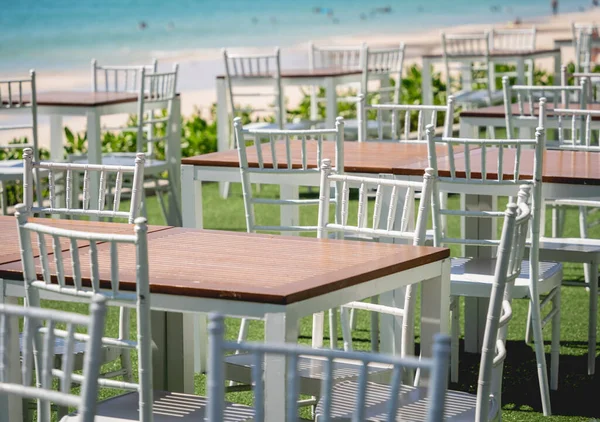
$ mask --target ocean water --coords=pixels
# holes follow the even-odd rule
[[[365,34],[437,30],[441,27],[459,24],[503,22],[550,13],[550,0],[319,0],[303,1],[275,0],[0,0],[0,72],[33,68],[56,70],[88,67],[92,56],[101,61],[121,64],[146,61],[151,57],[163,58],[181,53],[226,47],[262,46],[277,45],[285,48],[312,39]],[[589,6],[592,0],[560,0],[560,12],[576,11]]]

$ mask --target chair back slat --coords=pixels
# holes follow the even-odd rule
[[[153,73],[157,73],[158,65],[157,60],[153,59],[151,64],[141,66],[99,65],[96,59],[92,59],[91,65],[92,83],[92,92],[124,92],[137,93],[139,89],[139,84],[142,78],[141,75],[142,69],[148,74]]]
[[[43,215],[54,214],[69,216],[89,216],[119,218],[125,219],[131,224],[139,214],[141,205],[145,155],[141,153],[136,154],[134,166],[120,166],[96,165],[54,162],[34,162],[33,150],[25,148],[23,156],[23,174],[24,202],[29,212]],[[48,172],[49,186],[49,206],[45,206],[42,199],[41,205],[34,206],[33,186],[34,174],[39,170]],[[131,174],[133,178],[129,211],[119,211],[120,200],[122,193],[122,180],[123,174]],[[67,202],[63,208],[56,199],[54,176],[58,173],[67,173],[67,181],[65,186]],[[96,209],[90,209],[89,203],[92,194],[90,190],[90,181],[91,173],[99,173],[100,179],[99,190],[96,194],[98,199],[98,205]],[[82,200],[81,207],[74,206],[74,201],[78,202],[80,186],[80,177],[83,173]],[[106,198],[109,194],[114,196],[112,209],[106,202]],[[38,205],[42,198],[38,198]]]
[[[240,118],[235,118],[234,127],[239,160],[247,228],[248,232],[253,232],[258,230],[281,231],[316,231],[316,226],[288,226],[284,225],[272,226],[262,226],[256,224],[254,208],[255,203],[283,206],[310,205],[318,205],[318,200],[278,199],[255,198],[252,192],[251,181],[251,175],[261,173],[283,178],[293,175],[309,177],[315,177],[319,171],[319,162],[310,162],[308,158],[307,147],[309,140],[316,144],[316,156],[317,160],[321,159],[325,142],[334,142],[336,167],[343,169],[344,122],[342,118],[336,119],[335,129],[296,130],[244,130]],[[250,164],[249,154],[255,154],[256,166]],[[300,149],[300,157],[293,154]],[[265,155],[269,158],[270,162],[264,160]]]
[[[25,398],[38,400],[38,421],[50,420],[50,402],[65,406],[75,407],[82,422],[93,422],[95,417],[98,387],[97,379],[100,366],[101,343],[106,313],[105,298],[95,296],[92,301],[89,316],[29,306],[25,307],[0,304],[0,395],[15,395]],[[72,360],[64,356],[62,374],[59,378],[62,384],[61,391],[53,390],[55,350],[55,338],[62,337],[67,345],[74,345],[77,327],[85,328],[89,334],[86,347],[83,370],[83,383],[79,394],[72,394],[70,381],[73,369]],[[10,378],[7,358],[12,340],[18,341],[19,335],[11,332],[11,327],[17,323],[19,319],[23,319],[24,329],[21,366],[23,380],[17,381]],[[35,362],[36,378],[35,385],[31,385],[31,362]],[[66,331],[56,329],[57,324],[66,324],[68,328]]]
[[[434,341],[433,358],[400,357],[396,356],[361,352],[349,352],[331,349],[317,349],[300,345],[285,343],[281,344],[261,343],[232,342],[224,340],[224,317],[212,314],[209,320],[209,352],[208,391],[207,422],[223,421],[224,397],[224,367],[223,358],[228,351],[239,350],[261,357],[252,367],[260,369],[253,372],[253,383],[261,383],[262,388],[263,369],[263,356],[287,360],[287,369],[285,375],[287,379],[288,393],[285,399],[286,420],[296,420],[298,416],[297,412],[298,390],[289,381],[298,379],[298,357],[323,359],[325,369],[322,380],[321,393],[323,405],[317,420],[330,421],[332,417],[331,411],[336,404],[332,402],[333,376],[333,363],[342,359],[355,361],[359,369],[354,409],[353,420],[363,420],[368,394],[367,366],[371,364],[388,364],[392,370],[400,372],[401,368],[420,369],[430,373],[430,382],[428,388],[429,399],[426,420],[430,422],[442,420],[447,388],[447,373],[449,364],[450,342],[447,336],[436,334]],[[254,420],[262,421],[264,405],[263,400],[264,396],[260,395],[261,401],[255,395],[254,406]],[[399,408],[392,408],[390,413],[395,416]],[[349,397],[342,397],[345,403]]]

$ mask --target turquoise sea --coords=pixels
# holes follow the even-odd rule
[[[550,14],[550,0],[321,0],[301,1],[279,0],[76,0],[0,0],[0,72],[33,68],[56,70],[88,67],[92,56],[104,62],[119,63],[146,61],[151,57],[162,58],[180,52],[226,47],[278,45],[283,48],[313,39],[341,36],[382,33],[404,33],[412,31],[436,30],[440,27],[461,24],[502,22]],[[591,0],[560,0],[560,12],[576,11],[591,4]]]

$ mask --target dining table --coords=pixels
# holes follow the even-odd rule
[[[197,338],[205,339],[205,318],[192,318],[197,314],[216,312],[229,316],[258,318],[265,321],[265,340],[269,342],[297,342],[300,318],[356,301],[388,292],[416,283],[421,283],[421,356],[431,356],[434,333],[448,333],[450,282],[449,250],[445,248],[258,234],[174,227],[149,226],[148,251],[152,338],[157,347],[153,351],[153,388],[193,394],[195,354],[206,355],[206,341],[194,348]],[[0,252],[0,302],[13,302],[24,295],[22,264],[20,258],[17,225],[14,217],[0,217],[0,241],[4,246]],[[286,375],[286,358],[270,356],[265,360],[265,395],[268,421],[285,421]],[[121,233],[133,232],[133,225],[113,223],[46,219],[33,219],[38,223],[82,231]],[[119,289],[135,291],[136,285],[135,248],[131,245],[120,245],[118,250],[120,266],[119,275]],[[110,245],[98,243],[100,283],[111,279]],[[21,401],[13,398],[9,406],[9,420],[20,420]],[[77,301],[85,299],[42,292],[42,299]],[[18,379],[18,349],[11,351],[12,379]],[[381,324],[382,338],[395,338],[394,326]],[[60,245],[64,259],[68,259],[70,243]],[[88,244],[78,244],[82,258]],[[120,301],[114,305],[132,306]],[[42,267],[37,262],[38,278]],[[89,275],[83,274],[84,285]]]

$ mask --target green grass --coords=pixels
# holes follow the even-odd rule
[[[531,346],[524,343],[527,303],[524,299],[513,301],[514,316],[510,324],[507,345],[508,357],[504,368],[503,419],[507,421],[588,421],[593,418],[600,418],[600,375],[587,376],[587,342],[588,294],[585,289],[577,287],[562,287],[562,294],[560,378],[558,391],[551,393],[553,416],[545,419],[541,412],[541,408],[534,350]],[[232,183],[231,196],[226,201],[219,197],[216,183],[204,184],[203,192],[205,228],[212,229],[246,231],[240,185]],[[480,355],[464,353],[461,339],[460,358],[460,382],[450,388],[474,393],[476,389]],[[370,349],[368,313],[359,311],[357,328],[353,339],[355,349]],[[279,209],[265,205],[255,207],[260,224],[278,222]],[[566,264],[564,274],[567,280],[583,281],[583,271],[580,265]],[[154,224],[163,224],[162,217],[154,198],[150,198],[148,209],[149,223]],[[577,236],[578,230],[577,216],[574,210],[569,210],[565,236]],[[301,224],[316,224],[317,207],[306,207],[301,210]],[[250,340],[261,340],[263,335],[262,324],[256,320],[250,324],[249,336]],[[112,335],[117,334],[118,318],[117,310],[111,310],[107,322],[107,332]],[[310,344],[310,319],[304,318],[300,328],[300,342]],[[239,320],[230,318],[227,322],[227,335],[233,338],[237,335]],[[85,306],[53,302],[48,305],[61,309],[85,311]],[[251,397],[249,393],[228,394],[228,399],[244,403],[250,403]],[[277,187],[262,185],[260,195],[274,198],[278,193]],[[196,394],[204,393],[204,376],[196,375]],[[449,220],[450,235],[459,235],[458,221]],[[548,363],[550,348],[550,326],[544,332]],[[600,227],[590,233],[591,237],[600,237]],[[316,191],[308,192],[305,188],[300,195],[316,195]],[[103,390],[102,394],[105,398],[115,393]],[[450,198],[450,204],[458,205],[458,198]],[[341,347],[341,330],[338,334],[338,341]],[[600,361],[596,361],[600,373]],[[502,207],[507,203],[500,201]],[[459,252],[453,249],[454,255]]]

